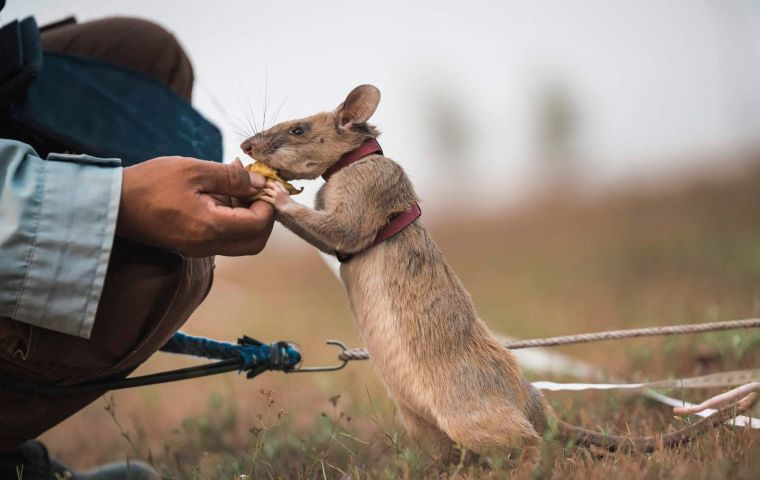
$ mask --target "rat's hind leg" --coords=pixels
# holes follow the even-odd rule
[[[520,410],[504,405],[494,406],[484,410],[482,404],[479,409],[469,409],[464,407],[445,418],[439,418],[440,427],[448,436],[453,441],[479,453],[496,452],[519,452],[520,464],[525,467],[532,468],[540,462],[540,449],[541,437],[535,430],[532,424]]]
[[[467,450],[456,444],[431,420],[426,419],[417,413],[412,409],[398,402],[397,406],[401,419],[406,431],[407,435],[419,443],[428,454],[446,464],[458,464],[463,461],[467,464],[472,462],[479,457],[475,452]],[[434,448],[433,452],[427,451],[428,446]]]
[[[398,413],[405,428],[407,435],[415,440],[428,442],[434,445],[438,448],[442,447],[449,448],[452,443],[448,436],[430,420],[426,419],[412,409],[401,402],[397,402]]]

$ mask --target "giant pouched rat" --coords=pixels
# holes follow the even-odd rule
[[[608,449],[654,449],[659,440],[666,446],[682,443],[693,435],[721,423],[737,413],[737,409],[726,408],[688,428],[657,437],[634,438],[605,435],[557,421],[542,394],[523,378],[517,359],[492,334],[477,314],[470,296],[419,219],[383,243],[375,244],[376,235],[390,220],[416,204],[418,198],[408,177],[397,163],[379,153],[359,159],[332,174],[318,192],[314,210],[292,200],[280,184],[269,181],[261,198],[275,206],[277,220],[323,252],[354,257],[341,265],[340,271],[361,336],[388,392],[397,405],[405,427],[412,436],[452,441],[474,451],[520,449],[524,460],[537,461],[540,437],[550,425],[557,425],[561,436]],[[282,179],[314,179],[328,171],[341,157],[380,135],[377,128],[367,123],[380,101],[380,91],[372,85],[360,85],[333,111],[281,123],[244,141],[240,148],[258,161],[277,169]]]

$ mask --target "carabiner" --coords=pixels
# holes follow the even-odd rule
[[[347,365],[348,361],[343,359],[339,365],[325,366],[302,367],[294,369],[285,370],[286,373],[317,372],[335,371],[342,369]],[[337,346],[341,348],[341,352],[346,351],[348,348],[344,343],[338,340],[327,340],[326,343],[328,345],[332,345]]]

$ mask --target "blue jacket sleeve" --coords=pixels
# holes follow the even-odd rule
[[[83,155],[50,154],[45,161],[28,145],[12,140],[0,139],[0,315],[41,327],[81,337],[89,337],[103,286],[112,246],[121,195],[122,173],[121,162],[117,159],[101,159]]]

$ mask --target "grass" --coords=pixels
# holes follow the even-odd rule
[[[548,199],[515,212],[480,217],[464,216],[453,222],[428,220],[433,235],[473,296],[483,319],[496,331],[516,337],[535,337],[620,328],[746,318],[760,315],[760,168],[750,166],[737,174],[652,189],[634,189],[593,198]],[[453,452],[436,452],[407,438],[369,362],[362,362],[335,373],[304,375],[267,374],[250,383],[235,374],[116,393],[105,402],[97,402],[44,436],[52,452],[71,465],[85,467],[97,462],[139,457],[156,465],[169,478],[203,479],[272,478],[488,478],[529,477],[511,470],[515,462],[507,458],[459,459]],[[220,259],[214,291],[185,328],[190,333],[230,339],[245,333],[266,340],[291,339],[301,344],[309,364],[334,364],[336,351],[321,344],[325,338],[338,338],[353,346],[360,346],[341,286],[311,250],[272,244],[260,257],[242,259]],[[604,455],[548,439],[536,477],[599,479],[604,478],[760,478],[759,434],[743,429],[719,428],[681,448],[636,455],[618,454]],[[760,331],[739,331],[561,347],[555,350],[605,367],[610,373],[630,380],[669,378],[756,367],[760,358]],[[550,394],[550,400],[563,420],[590,428],[614,433],[642,435],[682,428],[686,419],[674,417],[667,407],[622,392]],[[140,369],[142,374],[189,365],[194,361],[160,354]],[[669,392],[676,397],[694,400],[717,394],[716,390]]]

